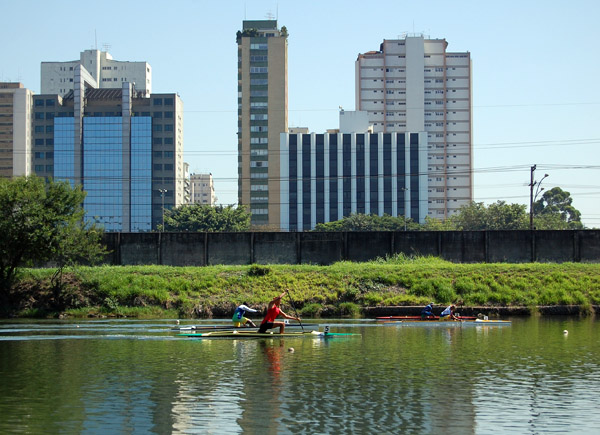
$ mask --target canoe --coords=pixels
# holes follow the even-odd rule
[[[449,320],[418,320],[391,321],[386,323],[387,325],[406,326],[442,326],[446,327],[481,326],[507,326],[512,324],[511,321],[505,320],[486,320],[482,319],[468,320],[459,320],[455,321]]]
[[[185,326],[181,326],[174,326],[171,330],[184,332],[185,331],[191,331],[189,332],[197,331],[202,332],[235,330],[240,331],[248,331],[246,330],[255,331],[256,328],[239,327],[235,327],[232,325],[195,325]],[[314,330],[318,330],[320,325],[315,323],[307,324],[302,324],[302,326],[297,323],[292,324],[286,324],[286,330],[290,329],[294,331],[301,330],[311,331]]]
[[[282,334],[273,331],[269,331],[265,333],[260,333],[256,331],[244,331],[234,330],[232,331],[219,331],[195,333],[182,333],[177,335],[184,337],[207,339],[216,338],[247,339],[262,339],[285,338],[328,338],[354,336],[358,336],[361,334],[349,333],[339,333],[315,331],[299,331],[285,332]]]
[[[426,319],[422,319],[420,315],[418,316],[392,316],[376,317],[376,320],[380,321],[385,320],[416,320],[423,321],[438,320],[441,318],[438,316],[433,316]],[[466,320],[474,320],[478,317],[472,316],[458,316],[459,319]]]

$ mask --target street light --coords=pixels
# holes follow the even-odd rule
[[[162,230],[164,233],[164,198],[165,194],[167,191],[167,189],[158,189],[161,195],[162,205]]]
[[[407,231],[407,227],[406,220],[407,220],[406,215],[406,202],[405,198],[403,198],[404,202],[404,208],[403,206],[404,212],[404,229],[405,233]],[[399,190],[405,192],[409,190],[408,188],[404,187],[403,187]]]
[[[530,184],[529,183],[530,188],[530,230],[534,230],[533,223],[534,213],[533,208],[533,204],[537,198],[538,194],[545,189],[540,187],[543,180],[549,176],[549,174],[545,174],[539,182],[534,180],[534,173],[536,169],[536,164],[531,167]],[[535,196],[533,192],[536,185],[537,185]]]

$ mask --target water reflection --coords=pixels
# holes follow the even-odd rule
[[[337,326],[338,331],[360,332],[362,336],[336,339],[199,340],[176,338],[167,323],[153,322],[119,323],[70,325],[0,323],[0,432],[40,432],[260,433],[313,433],[446,432],[463,433],[576,431],[593,433],[600,426],[598,389],[600,385],[600,328],[594,319],[530,319],[516,320],[510,328],[407,328],[387,326]]]

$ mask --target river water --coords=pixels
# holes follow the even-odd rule
[[[95,321],[0,321],[0,433],[305,433],[508,433],[599,433],[600,424],[600,323],[593,318],[512,318],[512,325],[491,327],[403,326],[364,320],[326,320],[332,331],[357,333],[361,336],[329,338],[295,338],[248,340],[203,340],[178,337],[172,329],[174,320],[148,321],[115,320]]]

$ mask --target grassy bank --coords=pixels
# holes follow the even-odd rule
[[[330,266],[271,265],[190,267],[147,266],[131,267],[84,267],[67,271],[60,293],[50,285],[53,269],[29,269],[24,271],[12,296],[11,315],[28,316],[53,316],[59,313],[78,317],[112,315],[134,317],[214,317],[229,316],[237,304],[246,302],[254,306],[265,307],[269,300],[284,289],[290,289],[295,306],[302,315],[308,317],[343,315],[360,315],[361,307],[409,305],[423,305],[431,301],[441,304],[458,303],[468,306],[508,306],[579,305],[585,307],[600,304],[600,265],[572,263],[553,264],[454,264],[435,258],[410,258],[399,256],[394,258],[364,263],[341,262]]]

